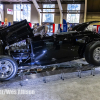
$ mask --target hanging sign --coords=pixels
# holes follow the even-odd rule
[[[8,8],[7,9],[7,14],[13,15],[13,10]]]

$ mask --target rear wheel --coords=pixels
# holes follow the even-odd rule
[[[85,54],[85,58],[87,62],[96,66],[100,66],[100,42],[98,41],[94,42],[93,44],[93,42],[89,45],[86,47]]]
[[[16,75],[18,67],[16,62],[10,57],[6,56],[0,56],[0,81],[3,81],[8,80],[12,78]]]
[[[89,55],[89,51],[90,47],[97,41],[93,41],[93,42],[88,43],[86,46],[84,54],[85,56],[84,55],[85,58],[88,63],[91,63],[89,59],[90,59],[88,53]]]

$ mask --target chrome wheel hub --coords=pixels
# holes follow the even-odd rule
[[[13,72],[13,65],[10,61],[6,60],[1,60],[0,63],[0,78],[6,78],[10,76]]]
[[[100,47],[98,47],[94,50],[93,54],[93,57],[95,61],[100,61]]]

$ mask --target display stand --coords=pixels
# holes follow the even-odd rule
[[[43,82],[46,83],[47,83],[46,76],[49,76],[49,73],[52,72],[56,73],[58,70],[60,73],[60,77],[63,81],[64,79],[64,75],[65,73],[78,72],[78,77],[81,78],[82,76],[81,77],[82,71],[92,70],[91,71],[91,75],[95,76],[95,68],[100,66],[96,66],[89,64],[77,63],[71,64],[73,65],[69,64],[64,64],[66,63],[62,64],[57,64],[50,66],[45,66],[44,69],[45,67],[44,71],[41,72],[41,73],[43,77]],[[23,77],[25,77],[27,80],[27,76],[23,71],[22,69],[19,73],[20,79],[21,77],[20,86],[23,86],[22,81],[23,81]]]
[[[25,85],[23,83],[24,78],[26,80],[28,80],[27,75],[26,73],[28,72],[24,73],[26,72],[22,72],[24,71],[22,70],[19,72],[19,76],[21,80],[20,81],[19,85],[21,86]]]
[[[78,75],[81,79],[81,75],[82,71],[87,70],[91,70],[91,75],[95,76],[95,70],[96,66],[90,64],[83,67],[81,62],[80,64],[79,62],[78,67],[79,65],[78,71]],[[98,67],[99,67],[99,66],[98,65]]]

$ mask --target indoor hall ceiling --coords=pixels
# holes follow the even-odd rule
[[[82,4],[80,3],[85,3],[85,0],[59,0],[62,2],[60,3],[67,4],[72,3],[70,4],[74,3],[77,3]],[[52,3],[56,4],[57,2],[57,0],[37,0],[38,3]]]
[[[32,3],[32,0],[0,0],[0,2],[5,4],[14,3],[21,3],[19,2],[28,3]]]
[[[21,2],[26,3],[32,3],[32,0],[0,0],[2,4],[3,3],[19,3]],[[62,4],[69,4],[72,3],[70,4],[74,3],[72,4],[76,3],[80,4],[85,3],[85,0],[60,0]],[[56,4],[57,2],[57,0],[35,0],[38,2],[36,3],[43,4]]]
[[[5,2],[22,2],[20,1],[24,2],[27,2],[29,0],[0,0],[0,1]]]
[[[90,12],[100,12],[100,0],[87,0],[87,11]]]

